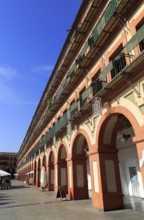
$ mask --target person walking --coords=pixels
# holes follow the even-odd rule
[[[44,166],[42,166],[41,173],[41,179],[40,177],[41,187],[43,191],[46,185],[46,171]]]

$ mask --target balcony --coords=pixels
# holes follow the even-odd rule
[[[99,49],[103,47],[108,39],[110,34],[114,29],[114,28],[118,27],[117,17],[116,16],[118,13],[122,15],[126,14],[127,12],[134,2],[134,0],[129,1],[127,0],[112,0],[110,2],[101,16],[98,22],[94,28],[91,34],[91,38],[86,41],[81,49],[77,58],[77,63],[75,59],[68,71],[67,77],[58,91],[57,94],[53,100],[51,107],[51,109],[46,112],[44,116],[43,120],[48,122],[51,118],[53,114],[57,111],[59,105],[60,107],[66,98],[70,94],[73,87],[78,81],[79,79],[84,78],[87,73],[85,70],[94,58],[96,54],[98,54]],[[108,93],[109,89],[114,88],[120,81],[125,75],[123,74],[129,74],[134,68],[142,63],[143,59],[143,44],[139,42],[143,41],[144,32],[142,27],[138,35],[138,33],[131,39],[118,56],[118,57],[111,61],[107,67],[102,71],[99,77],[92,86],[93,92],[94,97],[99,96],[103,97],[104,95]],[[85,95],[89,90],[81,96],[80,106],[81,110],[86,108],[89,102],[87,98],[85,98]],[[75,102],[71,108],[71,118],[81,113],[78,109],[78,104]],[[135,56],[132,55],[132,50],[139,45],[137,44],[141,45],[141,52],[139,55]],[[48,140],[53,136],[51,135],[56,134],[53,127],[48,135],[46,135],[46,139]],[[83,38],[78,32],[77,34],[78,37]],[[109,75],[111,76],[110,81],[107,80]],[[59,130],[58,124],[56,130]],[[97,60],[99,57],[97,55]],[[45,125],[41,125],[42,127]]]
[[[38,145],[37,150],[41,148],[45,143],[50,141],[50,139],[54,137],[55,135],[56,137],[56,134],[60,132],[61,128],[62,129],[67,125],[68,121],[67,112],[64,113],[64,114],[57,122],[48,132],[44,137],[43,137]]]
[[[110,33],[118,24],[117,23],[117,19],[115,15],[115,14],[119,13],[123,14],[123,10],[124,11],[126,12],[132,3],[132,0],[130,4],[127,0],[112,0],[114,1],[110,1],[110,2],[101,16],[97,24],[93,30],[91,36],[91,38],[86,41],[83,46],[79,53],[79,54],[75,61],[70,68],[68,72],[69,81],[66,83],[65,90],[68,94],[74,83],[78,81],[82,76],[84,77],[86,73],[85,69],[86,69],[88,64],[90,63],[94,56],[97,52],[99,48],[103,46]]]
[[[80,109],[81,109],[88,103],[90,99],[90,95],[92,92],[92,88],[90,85],[88,88],[84,90],[80,97]]]
[[[103,4],[103,0],[92,0],[94,1],[90,1],[87,5],[87,3],[82,4],[81,11],[81,12],[79,12],[77,20],[73,26],[71,32],[71,36],[69,41],[71,42],[70,46],[68,46],[67,52],[66,52],[64,61],[62,62],[61,66],[57,72],[56,71],[55,76],[53,80],[53,84],[50,88],[48,92],[52,97],[53,93],[51,90],[52,87],[57,87],[58,83],[57,82],[58,77],[61,78],[63,78],[65,70],[65,67],[69,66],[73,59],[73,51],[76,51],[79,44],[83,39],[83,34],[88,31],[89,27],[89,22],[92,22],[95,17],[98,16],[98,13],[96,9],[101,8]],[[81,15],[82,11],[86,11],[85,12],[84,18],[81,19]],[[81,21],[79,26],[78,23],[77,25],[79,19],[80,19]],[[48,98],[49,95],[45,97]],[[44,104],[46,103],[45,101]]]
[[[89,61],[86,63],[90,62],[90,58],[85,56],[88,54],[88,53],[90,49],[90,39],[88,39],[84,44],[81,50],[80,51],[79,55],[68,71],[68,75],[69,81],[65,81],[64,84],[65,85],[61,87],[56,96],[55,99],[54,103],[56,104],[56,102],[63,94],[64,90],[68,92],[66,93],[69,93],[70,89],[80,76],[81,78],[80,70],[81,72],[80,68],[78,68],[82,63],[85,65],[83,61],[85,60]],[[92,33],[92,40],[93,44],[95,44],[103,31],[105,32],[104,27],[105,29],[107,25],[110,20],[113,19],[114,14],[117,10],[118,7],[122,1],[123,0],[112,0],[107,7],[99,20],[98,24],[97,24]],[[75,38],[77,33],[78,34],[82,32],[80,31],[75,30],[73,34],[72,38]],[[123,7],[126,5],[127,1],[125,0],[124,2],[126,2],[125,4],[123,3]],[[97,3],[98,5],[98,2]]]
[[[78,107],[78,102],[76,101],[73,102],[70,107],[70,120],[77,119],[75,118],[80,118],[84,111],[91,107],[90,100],[91,102],[92,97],[91,95],[93,90],[93,97],[102,97],[108,93],[110,93],[121,81],[127,77],[127,75],[135,73],[136,69],[138,69],[144,62],[144,50],[141,51],[140,43],[144,40],[144,24],[139,30],[131,39],[125,46],[121,52],[115,59],[111,60],[108,66],[100,73],[99,77],[95,80],[93,84],[83,91],[81,95],[79,100],[80,102],[80,110]],[[37,148],[37,150],[52,138],[59,133],[60,130],[66,126],[69,120],[66,111],[65,114],[59,120],[49,131],[42,139]],[[140,52],[138,55],[132,55],[132,51],[136,48],[139,48]]]
[[[141,42],[143,42],[144,38],[144,24],[138,31],[130,40],[125,46],[120,54],[113,60],[109,63],[109,64],[102,72],[99,76],[99,81],[103,81],[103,79],[107,79],[107,84],[100,90],[94,95],[97,95],[101,97],[105,95],[108,92],[110,92],[109,88],[110,89],[114,89],[115,86],[121,82],[121,80],[125,79],[126,78],[130,75],[134,75],[137,70],[144,64],[144,50],[141,50]],[[140,51],[137,55],[136,51],[134,56],[134,50],[136,49]]]
[[[118,26],[117,21],[115,14],[120,13],[123,15],[128,10],[130,6],[133,2],[133,0],[129,2],[128,0],[112,0],[114,1],[110,1],[110,2],[101,16],[97,24],[93,30],[91,35],[91,39],[88,39],[84,44],[82,48],[79,53],[79,57],[77,57],[78,62],[76,65],[76,60],[74,61],[72,65],[68,71],[67,78],[69,80],[65,80],[64,85],[58,90],[57,94],[53,100],[52,107],[52,111],[49,111],[44,118],[47,120],[51,118],[52,114],[49,115],[50,112],[55,112],[58,106],[60,106],[63,102],[65,97],[69,95],[73,86],[79,79],[83,77],[87,74],[86,69],[96,53],[97,53],[100,47],[102,47],[109,36],[110,32],[114,30],[114,27]],[[84,22],[80,28],[79,31],[74,31],[74,35],[75,41],[79,43],[74,43],[71,49],[74,50],[78,45],[82,41],[83,37],[81,33],[86,31],[87,29],[88,31],[88,24],[84,19]],[[88,14],[87,14],[89,22],[90,21],[92,21],[93,16],[97,14],[95,8],[102,6],[102,1],[96,1],[96,0],[92,2],[92,8],[90,8]],[[69,52],[65,58],[66,61],[70,54],[70,50]],[[72,57],[68,60],[73,60],[74,55],[72,55]],[[64,66],[67,66],[68,64],[64,62]],[[58,84],[54,82],[53,86]],[[56,78],[60,75],[59,74],[58,72]]]
[[[77,101],[75,101],[71,104],[70,109],[70,117],[72,118],[78,111],[78,105]]]
[[[71,106],[70,109],[71,120],[76,117],[80,117],[81,111],[85,111],[90,105],[90,102],[92,98],[92,90],[93,92],[93,97],[98,96],[102,96],[107,93],[107,89],[114,88],[125,76],[125,74],[133,73],[133,71],[141,65],[144,61],[144,51],[142,51],[137,55],[131,55],[132,51],[133,50],[137,47],[140,47],[140,43],[144,38],[144,24],[139,30],[125,46],[121,52],[115,59],[111,60],[109,64],[100,74],[98,78],[94,81],[93,85],[84,90],[81,95],[79,100],[80,102],[80,108],[79,110],[77,101],[74,101]],[[59,130],[60,129],[68,123],[68,118],[66,112],[65,115],[59,120],[58,125],[56,124],[54,128],[54,130],[56,126],[57,128],[54,133],[56,136],[56,134]],[[105,80],[109,78],[111,80],[107,81],[109,80]],[[129,54],[127,53],[123,53],[125,52],[129,52]],[[63,121],[64,119],[64,123],[60,123]]]
[[[93,43],[97,40],[99,36],[102,32],[103,30],[106,26],[116,11],[117,8],[122,1],[120,0],[112,0],[114,1],[110,1],[110,2],[105,10],[103,14],[99,20],[98,24],[97,24],[92,33],[92,37]]]
[[[99,77],[97,77],[92,84],[93,94],[94,97],[103,87],[104,83],[105,83],[107,82],[103,82],[99,80]]]

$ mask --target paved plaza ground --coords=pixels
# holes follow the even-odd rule
[[[69,220],[86,220],[84,219],[91,220],[139,220],[144,219],[144,200],[136,199],[131,201],[131,205],[129,199],[125,200],[126,208],[123,210],[104,212],[92,207],[91,200],[71,201],[67,201],[64,199],[56,199],[56,195],[52,192],[42,191],[34,186],[30,186],[23,183],[19,181],[14,180],[12,183],[12,190],[0,190],[0,220]]]

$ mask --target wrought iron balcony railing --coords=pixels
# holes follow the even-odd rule
[[[91,35],[91,39],[88,39],[85,43],[81,49],[79,54],[75,61],[74,61],[72,65],[68,71],[68,79],[70,78],[71,79],[74,77],[76,72],[78,68],[78,65],[76,64],[76,60],[79,60],[79,65],[83,63],[84,59],[88,53],[90,49],[91,45],[95,44],[103,31],[105,32],[105,30],[104,30],[112,18],[113,20],[114,15],[117,10],[117,9],[121,3],[122,2],[127,2],[127,0],[112,0],[110,2],[101,16],[97,24],[94,28]],[[69,84],[69,80],[64,80],[63,84],[59,90],[57,92],[55,96],[52,100],[52,106],[54,106],[55,105],[57,101],[63,93],[63,92],[68,84]],[[44,121],[48,116],[50,111],[47,111],[47,112],[44,117]],[[100,43],[97,43],[97,47],[98,45]]]
[[[70,117],[73,118],[81,108],[86,105],[89,101],[88,96],[93,93],[93,97],[99,96],[103,96],[107,91],[107,88],[111,88],[109,87],[114,86],[124,77],[125,77],[125,74],[129,74],[133,71],[132,70],[139,66],[143,61],[144,59],[144,51],[142,46],[141,45],[144,40],[144,25],[142,25],[140,29],[137,32],[129,41],[124,47],[122,51],[118,55],[115,59],[111,60],[110,62],[105,68],[99,75],[99,76],[92,85],[87,88],[81,95],[80,100],[80,108],[79,110],[77,101],[73,102],[71,106],[70,107]],[[69,120],[69,119],[66,112],[60,120],[51,128],[45,136],[40,143],[39,147],[41,146],[52,138],[53,136],[57,134],[57,132],[67,124]],[[110,18],[110,17],[114,12],[114,10],[121,1],[113,1],[111,2],[115,2],[114,6],[108,6],[104,13],[106,21],[108,22]],[[136,47],[139,48],[139,54],[135,53],[132,52],[134,51]],[[67,84],[65,80],[64,86],[64,88]],[[103,85],[103,81],[105,82]],[[110,11],[109,13],[107,12]],[[95,38],[96,40],[96,35]]]
[[[72,117],[77,113],[78,109],[78,105],[77,101],[75,101],[71,104],[70,109],[70,117]]]
[[[103,70],[99,76],[99,80],[101,81],[104,77],[108,76],[109,73],[111,73],[111,79],[112,79],[117,75],[121,73],[125,68],[125,72],[127,72],[126,68],[127,68],[133,63],[134,63],[137,58],[143,54],[143,49],[142,52],[139,44],[141,43],[144,38],[144,25],[142,25],[142,26],[137,32],[129,41],[125,46],[122,51],[116,58],[111,61],[110,62],[107,67]],[[141,52],[138,55],[131,52],[135,49],[134,48],[138,47],[138,45]],[[126,63],[126,58],[129,58],[129,63]]]
[[[80,97],[80,108],[81,108],[86,105],[89,101],[90,99],[90,95],[92,91],[92,87],[90,85],[88,88],[84,90]]]

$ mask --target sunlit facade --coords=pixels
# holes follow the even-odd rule
[[[30,176],[37,187],[41,186],[40,181],[41,167],[45,166],[47,177],[47,190],[56,192],[59,186],[64,186],[70,198],[77,200],[90,198],[92,201],[92,205],[102,210],[111,210],[123,208],[123,197],[128,196],[144,198],[144,4],[143,0],[91,0],[83,2],[71,28],[65,43],[34,115],[23,142],[18,153],[18,164],[17,171],[19,175],[19,179],[24,181],[27,177],[26,173],[31,172]]]
[[[5,171],[9,173],[10,173],[12,178],[15,178],[15,175],[14,174],[16,173],[17,159],[17,153],[11,152],[0,152],[0,169]]]

